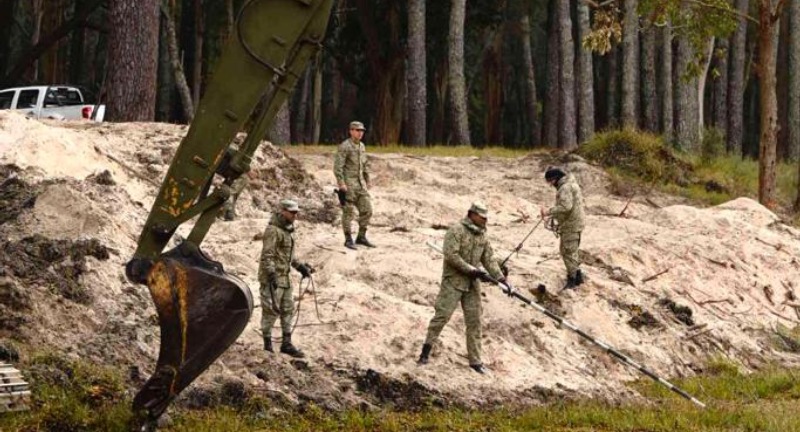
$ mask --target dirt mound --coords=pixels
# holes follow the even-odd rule
[[[666,377],[693,375],[711,359],[723,356],[749,370],[773,363],[800,365],[800,357],[786,340],[800,324],[797,305],[800,244],[800,232],[754,201],[742,198],[708,209],[675,204],[658,209],[640,199],[617,198],[606,193],[607,174],[573,155],[568,160],[536,155],[518,159],[417,157],[393,154],[370,154],[375,181],[371,190],[374,212],[370,238],[379,248],[351,251],[343,248],[333,190],[332,153],[302,154],[265,145],[255,154],[250,185],[239,198],[236,221],[215,223],[201,247],[229,271],[246,282],[257,297],[257,272],[262,233],[275,203],[287,195],[298,199],[305,210],[296,228],[296,256],[315,267],[316,297],[306,292],[293,342],[309,355],[303,362],[263,352],[259,307],[239,340],[180,399],[193,407],[218,402],[235,406],[248,398],[266,400],[271,409],[303,409],[311,404],[330,411],[390,404],[407,410],[421,404],[479,407],[537,403],[589,395],[614,401],[637,396],[624,385],[639,375],[537,312],[490,286],[483,287],[483,362],[491,371],[486,377],[473,373],[466,363],[463,318],[458,311],[443,332],[429,365],[415,364],[438,291],[443,260],[426,243],[442,244],[445,228],[463,217],[471,202],[482,199],[490,207],[489,236],[499,257],[505,257],[531,229],[540,208],[553,205],[555,191],[542,180],[542,168],[557,162],[575,173],[585,192],[588,219],[580,250],[587,282],[577,290],[564,290],[564,267],[557,254],[558,240],[547,230],[537,229],[509,262],[510,278],[517,288],[576,325]],[[0,224],[1,252],[0,275],[0,335],[18,339],[22,358],[33,347],[47,347],[66,356],[138,371],[138,378],[127,385],[133,389],[151,372],[160,347],[156,318],[147,288],[129,283],[123,274],[168,163],[187,128],[157,124],[102,124],[39,122],[11,113],[0,113],[0,201],[15,211]],[[176,233],[185,239],[191,227],[184,224]],[[69,289],[84,289],[84,298]]]

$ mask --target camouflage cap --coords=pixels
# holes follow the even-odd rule
[[[488,216],[488,211],[487,207],[483,202],[478,201],[474,202],[473,202],[469,210],[469,212],[475,213],[485,218],[489,217]]]
[[[350,129],[354,129],[362,131],[364,131],[366,130],[364,125],[362,122],[358,121],[352,121],[350,124]]]
[[[280,202],[280,208],[283,210],[291,212],[298,212],[301,210],[300,209],[296,201],[289,199],[285,199]]]

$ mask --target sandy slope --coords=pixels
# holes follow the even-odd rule
[[[365,402],[417,403],[419,395],[437,394],[447,401],[476,405],[535,401],[553,394],[588,394],[614,399],[632,396],[622,383],[639,377],[636,372],[620,364],[530,308],[509,299],[492,286],[484,289],[484,360],[493,373],[483,378],[466,368],[463,319],[457,311],[427,367],[415,364],[438,287],[442,259],[425,245],[426,241],[441,243],[445,231],[434,227],[458,221],[472,200],[483,199],[490,207],[489,233],[500,255],[505,256],[536,222],[519,220],[521,215],[536,216],[540,206],[552,206],[554,194],[539,177],[550,161],[536,155],[513,160],[489,158],[422,158],[396,154],[373,156],[375,225],[369,235],[380,248],[354,252],[343,249],[337,210],[332,199],[332,154],[301,155],[294,159],[266,146],[259,152],[253,186],[240,198],[240,220],[215,224],[203,247],[257,293],[256,268],[261,243],[256,239],[268,221],[270,205],[284,194],[298,197],[313,217],[298,224],[299,256],[319,268],[316,279],[321,318],[330,324],[318,322],[310,295],[306,295],[295,340],[309,355],[309,362],[291,362],[283,356],[267,357],[260,349],[259,308],[239,341],[199,380],[201,388],[214,388],[214,382],[233,378],[243,381],[250,391],[290,404],[312,401],[334,409]],[[614,217],[625,205],[625,200],[607,195],[605,174],[581,161],[567,163],[584,187],[589,217],[582,246],[589,282],[578,291],[559,293],[556,300],[569,320],[668,377],[685,376],[700,370],[709,358],[723,356],[752,369],[772,360],[795,365],[800,358],[774,343],[774,327],[800,324],[793,306],[800,283],[800,232],[781,223],[778,217],[752,200],[742,198],[706,210],[679,204],[679,200],[659,195],[651,200],[667,207],[656,208],[636,198],[623,217]],[[0,113],[0,164],[15,164],[24,170],[18,176],[32,183],[59,178],[67,180],[43,185],[36,203],[15,221],[0,226],[2,238],[14,241],[32,234],[71,239],[96,238],[116,251],[106,262],[90,258],[83,282],[95,299],[89,307],[55,296],[46,285],[24,286],[34,299],[30,322],[13,334],[73,355],[123,367],[137,366],[146,374],[152,370],[159,340],[147,289],[125,281],[122,267],[131,255],[160,178],[186,128],[157,124],[68,124],[32,121],[15,114]],[[557,240],[552,233],[539,228],[511,261],[512,282],[526,292],[543,282],[554,295],[563,283],[563,264],[556,258]],[[685,324],[660,302],[665,298],[692,309],[693,326]],[[116,185],[102,185],[86,177],[108,169]],[[652,325],[635,328],[628,321],[649,311]]]

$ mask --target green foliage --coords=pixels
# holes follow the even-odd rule
[[[701,163],[706,164],[710,163],[713,160],[724,156],[726,152],[726,146],[725,137],[721,130],[714,128],[708,128],[704,130],[700,146]]]
[[[607,168],[613,168],[622,174],[633,176],[645,181],[654,183],[658,182],[667,183],[686,184],[688,177],[693,170],[693,166],[684,157],[673,150],[659,136],[627,128],[620,130],[613,130],[595,134],[592,139],[579,148],[578,154]]]

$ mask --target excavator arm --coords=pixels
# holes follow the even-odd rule
[[[155,371],[134,398],[133,410],[151,423],[163,413],[173,398],[212,364],[238,337],[247,325],[253,309],[252,293],[243,281],[225,273],[223,265],[204,254],[200,246],[224,203],[230,197],[230,187],[234,180],[249,171],[252,156],[310,60],[318,51],[325,34],[334,0],[246,0],[237,16],[236,27],[210,80],[186,136],[178,147],[140,236],[134,256],[126,265],[126,276],[133,282],[147,285],[156,307],[161,333],[161,346]],[[196,219],[188,238],[172,250],[163,252],[179,225]],[[231,146],[233,139],[246,123],[252,125],[244,142],[237,149]],[[222,177],[222,184],[209,191],[214,176]]]

